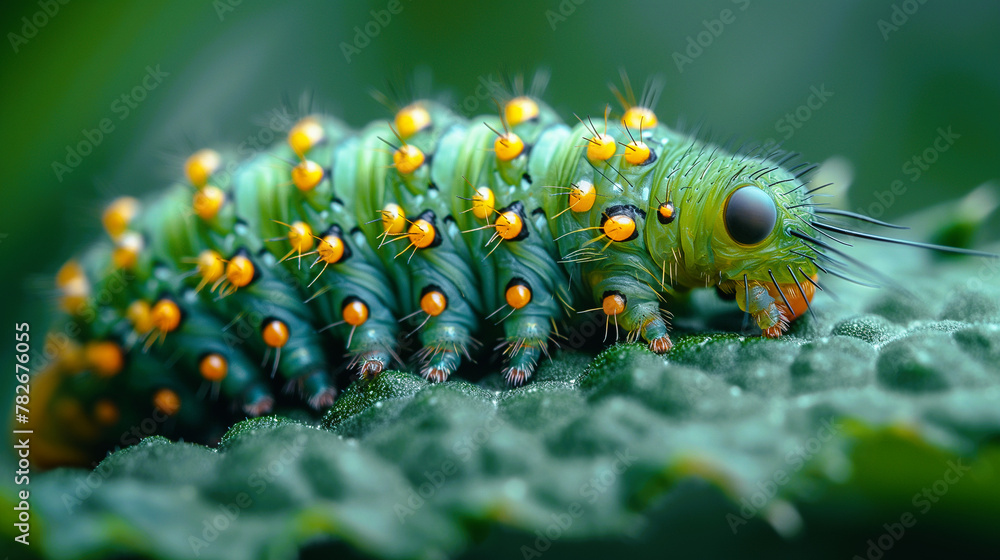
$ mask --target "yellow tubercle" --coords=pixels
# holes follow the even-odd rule
[[[143,300],[136,300],[129,305],[126,311],[126,317],[132,325],[135,332],[141,335],[149,332],[155,327],[152,317],[152,308],[149,303]]]
[[[414,145],[405,144],[393,153],[393,164],[401,174],[407,175],[412,173],[422,165],[425,160],[425,156],[421,150]]]
[[[539,114],[539,106],[531,97],[520,96],[510,100],[505,104],[504,111],[505,119],[510,126],[515,126],[529,120],[537,118]]]
[[[428,111],[420,104],[412,104],[397,112],[394,119],[395,128],[402,139],[406,139],[410,137],[431,125],[431,117]]]
[[[614,138],[606,133],[591,137],[588,141],[586,153],[588,158],[591,162],[606,161],[615,155],[616,149],[616,144]]]
[[[299,190],[305,192],[310,191],[316,187],[324,178],[324,172],[321,166],[316,162],[309,160],[304,160],[292,168],[292,181]]]
[[[592,208],[596,200],[596,188],[590,181],[582,180],[572,186],[569,195],[569,208],[574,212],[587,212]]]
[[[423,219],[417,219],[410,227],[408,231],[409,241],[418,248],[424,248],[428,247],[434,242],[436,233],[434,225],[428,221]]]
[[[631,130],[648,130],[658,125],[658,119],[654,112],[649,108],[638,106],[633,106],[626,110],[622,120],[622,124]]]
[[[342,259],[345,252],[345,245],[343,240],[339,237],[335,235],[327,235],[322,238],[317,249],[318,255],[325,263],[332,264],[336,264]]]
[[[307,223],[300,221],[292,223],[288,236],[288,239],[293,249],[300,253],[309,251],[314,247],[315,241],[311,227]]]
[[[486,219],[494,212],[495,206],[495,196],[492,190],[487,187],[478,187],[473,197],[472,206],[472,211],[475,217],[481,219]]]
[[[392,203],[387,203],[381,211],[381,220],[384,232],[391,234],[395,234],[402,233],[406,226],[406,220],[405,213],[399,205]]]
[[[633,141],[626,145],[624,157],[625,161],[633,165],[640,165],[647,162],[650,158],[652,154],[651,150],[643,141]]]
[[[134,267],[138,261],[139,256],[143,249],[145,244],[141,235],[135,232],[125,232],[118,238],[115,248],[112,253],[112,262],[116,268],[130,269]]]
[[[322,126],[315,117],[311,116],[301,120],[293,126],[289,133],[288,138],[289,144],[295,153],[300,157],[304,157],[307,152],[325,139],[325,132]]]
[[[76,260],[69,260],[61,267],[56,276],[56,285],[61,295],[60,300],[60,305],[67,313],[76,314],[85,306],[87,299],[90,295],[90,284],[82,268]]]
[[[636,230],[636,224],[632,218],[623,214],[616,214],[608,218],[603,225],[603,231],[606,236],[614,241],[625,241],[632,237]]]
[[[222,278],[226,271],[226,265],[218,253],[209,249],[205,249],[199,255],[197,261],[197,270],[200,276],[208,283],[214,282]]]
[[[220,188],[210,185],[206,185],[195,192],[192,198],[192,208],[195,214],[203,220],[208,220],[214,218],[218,213],[225,201],[225,194]]]
[[[243,255],[237,255],[230,260],[226,268],[226,278],[234,287],[238,288],[246,286],[252,281],[255,274],[255,269],[251,260]]]
[[[181,312],[176,303],[168,299],[161,299],[152,307],[151,314],[151,320],[156,329],[164,333],[168,333],[177,329],[181,320]]]
[[[138,214],[140,207],[138,200],[133,197],[126,196],[115,199],[106,209],[102,216],[102,223],[104,228],[112,240],[116,240],[125,232],[132,221]]]
[[[520,234],[523,228],[523,222],[520,217],[516,212],[508,210],[500,214],[495,224],[497,233],[502,239],[509,240],[517,238]]]
[[[510,161],[518,157],[524,150],[524,144],[522,139],[511,131],[498,137],[494,142],[494,149],[498,160],[506,162]]]
[[[213,173],[218,170],[221,165],[222,161],[220,154],[214,150],[208,149],[203,149],[196,152],[188,158],[185,164],[185,173],[191,184],[198,188],[204,187]]]

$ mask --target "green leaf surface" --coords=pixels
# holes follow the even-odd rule
[[[496,372],[475,383],[460,378],[434,385],[408,372],[387,371],[371,382],[351,384],[319,423],[273,417],[241,421],[213,448],[153,437],[111,454],[92,471],[61,469],[31,477],[32,552],[46,558],[65,559],[119,555],[159,558],[268,558],[377,556],[385,558],[502,557],[602,557],[646,553],[709,556],[873,557],[884,543],[897,555],[947,547],[952,555],[996,545],[995,528],[1000,521],[1000,301],[995,261],[968,259],[932,264],[918,256],[892,269],[902,287],[874,290],[836,284],[839,302],[821,295],[814,304],[817,317],[802,317],[787,335],[775,341],[738,333],[740,316],[709,294],[696,294],[689,304],[704,324],[677,322],[674,349],[660,357],[638,344],[616,344],[593,356],[582,351],[558,350],[527,386],[508,390]],[[12,512],[15,496],[3,493],[0,506]],[[720,332],[704,325],[736,323]]]

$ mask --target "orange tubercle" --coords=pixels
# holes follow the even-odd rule
[[[783,317],[787,321],[791,321],[807,312],[808,306],[815,294],[815,286],[810,282],[802,280],[799,284],[803,290],[800,292],[799,287],[794,283],[787,283],[779,284],[781,291],[792,307],[790,311],[784,300],[773,283],[764,283],[763,285],[780,309]],[[764,333],[768,336],[779,336],[780,332],[776,334]],[[819,276],[814,275],[810,278],[815,281]],[[774,330],[777,326],[767,330]],[[803,298],[803,291],[806,298]]]
[[[84,350],[86,362],[92,371],[102,377],[112,377],[119,373],[123,367],[124,359],[121,347],[117,343],[109,341],[96,341],[87,343]]]
[[[220,381],[225,378],[228,373],[228,362],[224,357],[216,353],[212,353],[203,357],[199,365],[199,370],[202,377],[209,381]]]
[[[445,295],[439,291],[434,290],[426,292],[421,298],[420,305],[422,310],[431,316],[438,316],[447,308],[447,299]]]
[[[368,319],[369,313],[367,306],[361,301],[357,299],[353,299],[344,304],[342,311],[344,321],[351,326],[356,327],[365,323]]]
[[[262,328],[262,339],[267,345],[273,348],[281,348],[288,342],[290,335],[289,329],[285,323],[279,320],[271,320]]]
[[[602,309],[606,315],[611,316],[617,315],[625,311],[626,301],[625,296],[615,293],[604,296],[602,303]]]
[[[505,294],[505,299],[508,304],[515,309],[520,309],[526,306],[532,300],[532,293],[530,289],[527,285],[520,283],[513,283],[507,288]]]
[[[164,388],[157,391],[154,396],[153,401],[155,407],[161,412],[168,416],[172,416],[179,411],[181,404],[179,396],[172,390]]]

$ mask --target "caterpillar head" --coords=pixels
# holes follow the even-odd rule
[[[803,179],[769,161],[736,156],[721,162],[707,163],[691,172],[669,175],[662,186],[656,220],[647,220],[647,235],[650,252],[654,259],[671,271],[672,283],[688,287],[705,287],[717,285],[725,292],[745,291],[756,286],[773,293],[774,300],[781,301],[781,295],[803,294],[797,285],[809,284],[808,279],[816,277],[816,266],[808,259],[809,249],[790,231],[804,228],[814,219],[802,187]]]

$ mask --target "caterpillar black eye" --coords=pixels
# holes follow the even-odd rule
[[[737,243],[743,245],[756,245],[768,237],[773,230],[777,221],[777,212],[774,201],[767,193],[755,186],[746,186],[738,189],[732,193],[727,201],[724,212],[724,218],[726,229],[730,237]]]

